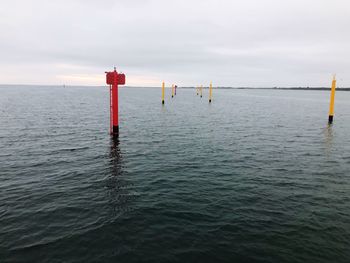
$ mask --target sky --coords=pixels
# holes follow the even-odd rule
[[[173,83],[182,86],[208,85],[211,80],[214,86],[253,87],[330,86],[332,74],[337,74],[338,86],[350,87],[350,0],[147,0],[1,0],[0,11],[0,84],[81,85],[105,85],[105,71],[111,71],[115,65],[117,70],[126,74],[126,84],[130,86],[160,86],[163,80],[168,86]]]

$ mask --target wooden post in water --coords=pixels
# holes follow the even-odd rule
[[[165,92],[165,84],[166,83],[162,82],[162,105],[164,105],[165,101],[164,102]]]
[[[334,103],[335,97],[336,83],[336,79],[335,74],[333,77],[331,91],[330,102],[329,113],[329,117],[328,121],[330,125],[331,124],[333,123],[334,115]]]
[[[202,92],[203,86],[201,84],[200,89],[200,96],[202,99]]]
[[[210,82],[209,91],[209,103],[211,103],[212,99],[212,82]]]
[[[172,99],[174,96],[174,84],[172,84]]]

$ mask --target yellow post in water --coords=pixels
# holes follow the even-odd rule
[[[200,96],[202,99],[202,90],[203,86],[201,84],[200,89]]]
[[[330,103],[329,114],[329,124],[332,124],[334,116],[334,105],[335,95],[336,85],[336,81],[335,74],[333,77],[331,91]]]
[[[196,94],[199,95],[199,89],[200,88],[196,87]]]
[[[174,84],[172,84],[172,99],[174,96]]]
[[[211,103],[212,97],[212,82],[210,82],[209,91],[209,103]]]
[[[162,82],[162,103],[164,106],[164,102],[165,90],[165,84],[166,83]]]

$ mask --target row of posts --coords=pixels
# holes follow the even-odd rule
[[[165,82],[162,82],[162,95],[161,100],[163,106],[165,103]],[[196,92],[198,96],[200,94],[201,99],[203,95],[203,87],[202,85],[198,87],[196,87]],[[212,82],[210,82],[209,89],[209,103],[213,102],[212,101],[212,91],[213,87],[212,86]],[[172,84],[172,99],[176,93],[177,85]]]
[[[164,106],[165,102],[165,84],[166,83],[162,82],[162,103]],[[172,94],[171,98],[172,97],[173,99],[175,95],[176,96],[177,85],[172,84],[172,90],[171,88]]]
[[[331,124],[333,123],[334,117],[334,104],[335,98],[336,82],[336,78],[334,74],[332,82],[331,91],[330,103],[329,112],[328,123]],[[203,94],[203,87],[202,85],[196,88],[196,94],[201,96],[200,97],[202,98]],[[164,100],[165,94],[165,84],[166,83],[162,82],[162,102],[163,106],[165,102]],[[209,103],[211,103],[212,99],[212,82],[210,82],[209,91]],[[175,96],[176,94],[176,88],[177,86],[172,85],[172,99],[174,96],[174,86],[175,88]]]
[[[119,134],[118,97],[118,85],[125,85],[125,75],[121,73],[121,74],[117,72],[114,67],[114,71],[110,72],[106,72],[106,82],[110,88],[110,133],[114,136],[118,136]],[[336,85],[336,78],[334,74],[332,82],[330,101],[328,123],[332,125],[334,118],[334,108]],[[162,106],[165,102],[165,84],[163,81],[162,86]],[[197,95],[203,96],[203,87],[202,85],[196,88]],[[209,103],[213,102],[212,101],[212,83],[210,83],[209,90]],[[172,99],[176,94],[177,85],[172,85]]]

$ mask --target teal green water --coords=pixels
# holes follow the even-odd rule
[[[120,137],[118,141],[109,137],[108,87],[31,87],[1,86],[0,94],[0,262],[349,262],[350,251],[350,92],[336,92],[335,124],[327,126],[329,91],[255,90],[213,90],[213,102],[209,104],[206,89],[202,99],[192,90],[179,88],[174,100],[167,89],[165,107],[161,106],[161,88],[120,88]]]

